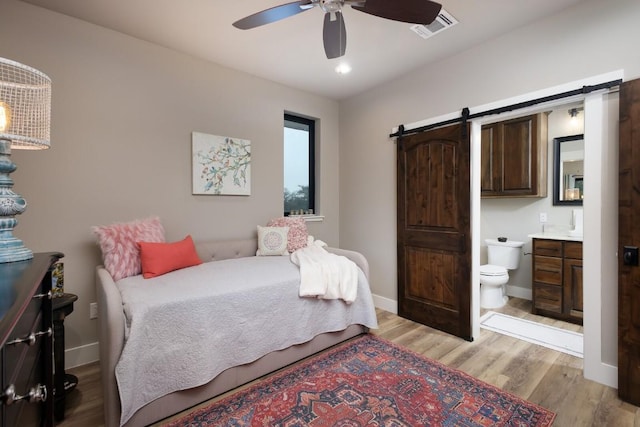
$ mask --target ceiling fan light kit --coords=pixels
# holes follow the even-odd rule
[[[335,69],[336,73],[343,75],[347,74],[351,72],[351,68],[348,64],[344,63],[340,63]]]
[[[441,4],[428,0],[369,0],[301,0],[284,4],[267,9],[248,16],[233,23],[234,27],[245,30],[271,23],[293,16],[318,6],[325,12],[323,28],[323,42],[326,55],[328,59],[337,58],[343,56],[346,50],[346,29],[343,16],[342,9],[345,4],[350,6],[355,10],[379,17],[407,23],[427,25],[435,20],[441,9]]]

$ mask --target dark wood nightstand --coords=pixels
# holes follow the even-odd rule
[[[56,421],[60,421],[64,419],[66,394],[75,388],[78,382],[77,378],[73,375],[65,373],[65,342],[64,321],[67,315],[71,314],[74,308],[73,304],[78,299],[77,295],[65,293],[63,295],[52,299],[53,311],[54,351],[54,416]]]

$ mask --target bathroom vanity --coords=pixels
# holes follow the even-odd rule
[[[533,240],[532,290],[533,302],[532,313],[581,324],[583,320],[583,279],[582,256],[582,238],[545,233],[529,235]]]

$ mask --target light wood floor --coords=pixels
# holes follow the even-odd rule
[[[558,427],[579,427],[583,426],[604,427],[640,426],[640,409],[618,400],[616,390],[585,379],[582,374],[582,359],[482,329],[479,339],[471,343],[399,317],[388,312],[378,310],[379,329],[373,333],[443,363],[556,412],[557,417],[554,425]],[[104,425],[99,365],[95,363],[68,370],[79,377],[78,387],[67,398],[66,419],[57,425],[64,427],[96,427]],[[530,314],[530,301],[511,298],[509,305],[499,310],[507,314],[577,331],[583,330],[580,326]]]

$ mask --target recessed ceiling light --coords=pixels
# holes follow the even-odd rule
[[[342,63],[336,67],[335,70],[337,73],[342,75],[347,74],[350,72],[351,72],[351,68],[348,64],[344,63]]]

